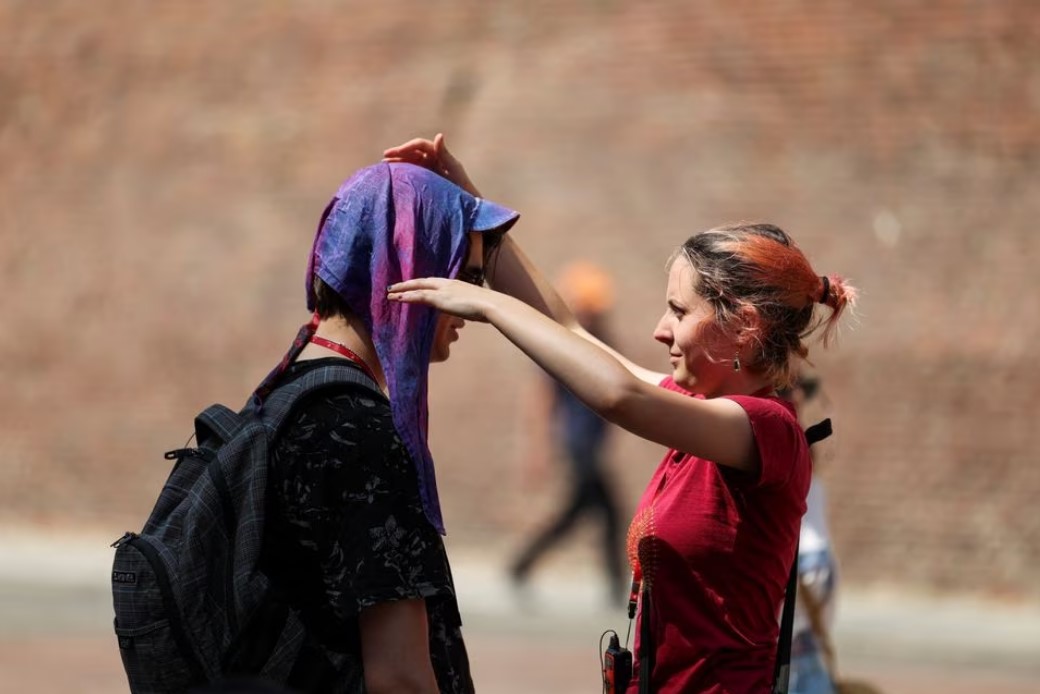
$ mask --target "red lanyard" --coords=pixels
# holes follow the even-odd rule
[[[310,338],[310,342],[334,351],[357,364],[372,380],[378,382],[378,380],[372,370],[361,357],[344,345],[340,343],[315,335]]]

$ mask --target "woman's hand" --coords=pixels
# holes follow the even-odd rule
[[[461,281],[432,277],[409,280],[391,285],[388,289],[388,300],[406,303],[415,303],[427,305],[449,314],[471,321],[488,322],[488,312],[492,305],[496,293],[491,290]]]
[[[384,161],[409,163],[422,166],[442,176],[477,197],[482,197],[469,177],[463,166],[446,147],[443,134],[438,133],[432,141],[424,138],[417,138],[383,151]]]

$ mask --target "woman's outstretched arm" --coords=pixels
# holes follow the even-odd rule
[[[757,470],[758,457],[749,420],[743,408],[735,402],[722,398],[706,400],[689,397],[650,384],[637,377],[610,352],[581,337],[532,306],[504,294],[462,282],[437,278],[427,278],[406,281],[389,287],[389,300],[425,304],[466,319],[490,323],[549,374],[561,382],[589,407],[608,420],[641,437],[728,466],[750,471]]]
[[[486,273],[489,285],[495,290],[509,295],[534,308],[585,340],[608,352],[631,373],[644,382],[657,385],[666,375],[638,365],[598,339],[582,327],[555,289],[522,250],[511,234],[506,234],[490,259]],[[418,138],[384,151],[385,160],[406,162],[426,167],[458,185],[474,196],[480,197],[480,193],[459,160],[447,148],[443,134],[438,133],[433,140]]]
[[[506,234],[490,263],[487,274],[490,287],[517,299],[552,319],[576,335],[609,354],[639,380],[655,385],[659,384],[667,375],[638,365],[594,336],[582,326],[551,284],[522,250],[517,242]]]

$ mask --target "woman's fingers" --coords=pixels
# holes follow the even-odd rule
[[[446,178],[473,195],[480,198],[480,194],[469,178],[463,166],[453,154],[448,150],[443,133],[437,133],[434,139],[416,138],[394,147],[384,150],[383,161],[390,162],[408,163],[424,167]]]
[[[421,153],[426,156],[436,156],[437,152],[434,142],[424,138],[416,138],[397,146],[386,149],[383,154],[385,158],[398,157],[404,156],[411,154]]]
[[[387,300],[404,303],[419,303],[468,320],[486,321],[484,294],[487,290],[464,282],[442,278],[420,278],[400,282],[387,287]]]
[[[446,170],[434,143],[428,140],[417,138],[396,147],[390,148],[384,151],[383,161],[407,163],[424,167],[451,180],[451,177]]]
[[[388,150],[389,154],[383,157],[383,161],[399,161],[424,165],[428,165],[435,157],[422,150],[411,150],[403,149],[401,150]]]
[[[388,287],[387,292],[388,300],[406,303],[425,303],[431,305],[436,305],[436,289],[444,285],[445,280],[438,278],[417,278],[393,284]]]
[[[428,290],[408,290],[388,294],[387,299],[391,301],[403,303],[430,303],[430,296]]]
[[[417,278],[406,280],[391,285],[387,288],[389,293],[395,293],[419,289],[435,288],[447,282],[444,278],[427,277],[429,278]]]

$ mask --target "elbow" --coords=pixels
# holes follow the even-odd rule
[[[624,428],[636,410],[641,399],[641,383],[627,372],[622,375],[613,377],[606,382],[593,407],[601,417],[610,422]]]

